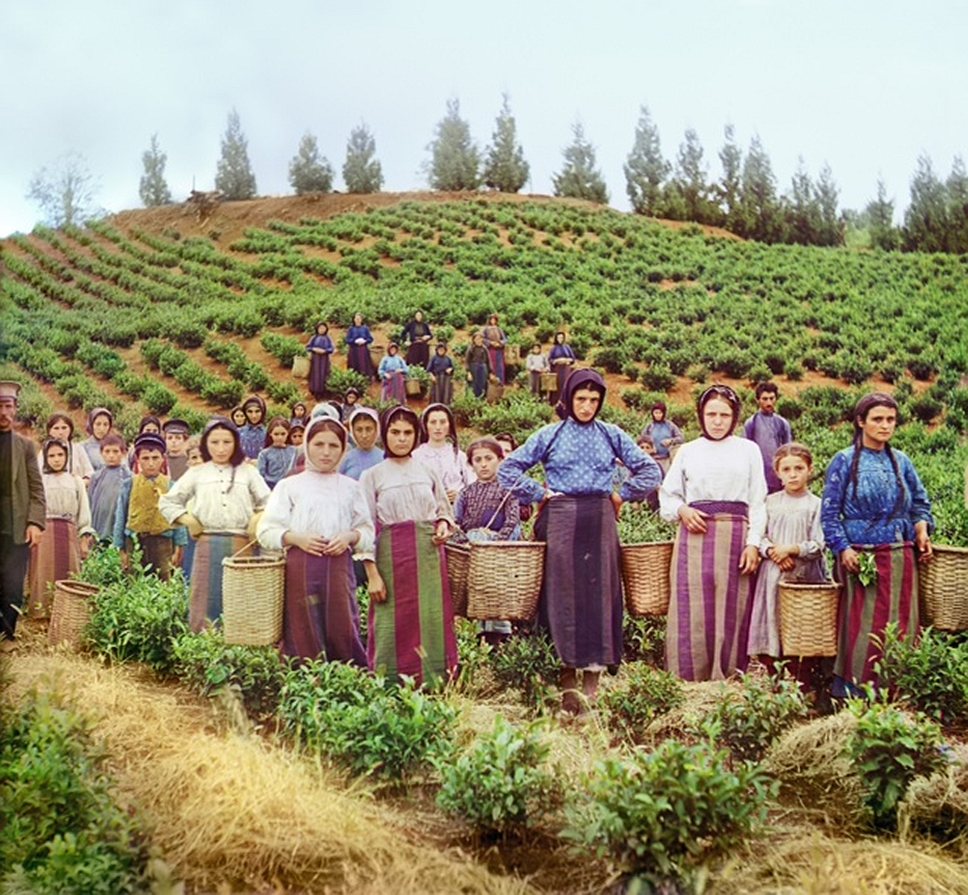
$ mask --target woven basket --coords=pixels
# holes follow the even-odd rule
[[[405,385],[407,396],[418,396],[422,393],[423,387],[421,382],[416,379],[407,379]]]
[[[382,346],[378,346],[371,344],[368,350],[374,370],[376,370],[382,360],[385,353],[385,348]]]
[[[223,604],[223,630],[226,643],[254,646],[275,644],[281,637],[285,582],[285,559],[281,556],[242,557],[237,554],[222,560]]]
[[[470,566],[471,550],[470,545],[447,543],[445,547],[448,577],[454,613],[459,616],[467,617],[468,587],[468,578]]]
[[[311,365],[309,356],[303,355],[294,355],[292,363],[292,373],[293,377],[298,378],[305,379],[309,377]]]
[[[783,655],[804,657],[821,656],[833,656],[837,654],[837,619],[840,585],[835,582],[813,584],[791,583],[780,581],[779,586],[779,607],[781,643]]]
[[[534,617],[540,593],[543,575],[545,543],[532,541],[494,541],[471,544],[467,591],[467,617],[480,620],[500,620],[527,621]]]
[[[946,631],[959,631],[968,630],[968,548],[934,545],[934,555],[933,560],[919,567],[919,587],[923,616],[923,623]]]
[[[670,570],[673,547],[672,541],[625,545],[621,546],[621,565],[627,611],[634,616],[661,616],[667,613],[671,594],[670,583]]]
[[[558,381],[556,373],[540,373],[540,390],[546,392],[555,392],[558,388]]]
[[[487,403],[497,403],[502,399],[504,392],[504,385],[497,382],[488,382],[486,396]]]
[[[48,642],[52,647],[64,643],[74,648],[78,647],[82,644],[84,631],[90,619],[90,599],[100,591],[98,586],[84,582],[72,580],[55,581],[50,621],[48,631]]]

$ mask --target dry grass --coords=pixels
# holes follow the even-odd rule
[[[968,745],[960,744],[954,747],[951,764],[928,778],[917,778],[911,784],[898,810],[899,831],[902,839],[909,840],[921,834],[929,834],[935,839],[944,843],[949,850],[963,861],[968,863]]]
[[[246,892],[272,887],[286,890],[365,893],[520,893],[532,891],[524,882],[495,875],[459,851],[422,847],[405,834],[406,825],[361,788],[347,788],[346,782],[287,750],[266,744],[263,740],[235,732],[216,719],[210,706],[174,689],[162,687],[123,668],[105,668],[75,655],[23,655],[12,662],[13,693],[31,686],[60,692],[65,702],[93,719],[111,755],[111,769],[122,798],[137,806],[152,831],[152,843],[161,849],[176,875],[201,891],[239,887]]]

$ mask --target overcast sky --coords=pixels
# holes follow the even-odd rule
[[[386,0],[278,0],[274,2],[181,0],[147,3],[116,0],[0,0],[0,235],[31,229],[40,213],[25,197],[32,174],[68,151],[80,152],[100,185],[98,200],[111,212],[138,206],[143,152],[155,132],[167,157],[166,179],[177,201],[193,187],[211,190],[228,111],[238,109],[260,195],[288,194],[287,166],[304,131],[313,132],[339,177],[349,131],[364,120],[374,134],[387,191],[426,189],[427,146],[450,98],[457,97],[479,147],[489,143],[503,92],[508,93],[532,177],[524,191],[549,194],[574,122],[583,123],[616,208],[627,209],[622,163],[631,148],[640,105],[647,105],[660,132],[663,153],[673,160],[686,127],[697,130],[714,178],[725,124],[732,123],[743,150],[758,132],[784,192],[801,154],[813,178],[828,161],[845,207],[861,207],[873,197],[879,175],[899,206],[907,206],[909,182],[919,154],[927,153],[944,179],[956,154],[968,155],[968,4],[959,0],[636,0],[527,0],[390,2]]]

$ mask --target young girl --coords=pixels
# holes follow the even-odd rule
[[[456,425],[452,412],[449,407],[442,404],[429,404],[420,417],[420,437],[421,443],[413,452],[413,457],[435,471],[443,483],[447,493],[448,500],[453,504],[461,490],[475,478],[467,459],[459,450]]]
[[[427,369],[433,378],[429,398],[431,403],[450,405],[453,399],[453,379],[454,365],[452,360],[447,354],[447,345],[441,341],[436,347],[434,356],[427,365]]]
[[[203,433],[200,448],[204,464],[190,468],[159,501],[159,510],[170,523],[185,525],[196,541],[191,579],[189,627],[196,632],[222,617],[222,559],[233,555],[247,544],[247,531],[255,514],[263,509],[270,493],[268,486],[253,465],[245,463],[238,430],[227,418],[217,417],[210,421]],[[194,499],[194,511],[187,508]]]
[[[83,480],[86,486],[89,482],[93,475],[94,469],[86,451],[83,447],[75,445],[72,441],[75,429],[74,422],[66,412],[55,412],[48,417],[45,428],[46,438],[60,441],[64,443],[68,454],[67,465],[67,471]],[[43,470],[43,458],[41,452],[38,456],[38,462]]]
[[[554,343],[549,353],[549,363],[552,370],[557,374],[557,394],[563,394],[565,384],[572,371],[577,359],[574,351],[566,341],[566,335],[562,330],[554,335]],[[549,399],[551,403],[555,403],[554,393],[549,393]]]
[[[821,501],[807,489],[813,473],[812,455],[804,445],[792,442],[778,448],[773,459],[773,468],[785,490],[769,495],[766,500],[766,531],[759,548],[764,564],[759,573],[753,598],[747,654],[760,657],[769,668],[775,659],[783,655],[778,612],[778,589],[781,580],[803,583],[818,583],[828,579],[823,557],[824,539],[821,521]]]
[[[289,432],[288,444],[297,449],[296,453],[299,453],[298,449],[302,446],[304,440],[305,426],[302,422],[297,422],[290,425]]]
[[[444,486],[435,472],[411,457],[417,442],[419,425],[415,412],[399,405],[384,412],[380,425],[387,460],[364,472],[360,484],[378,528],[375,561],[366,564],[371,604],[369,620],[368,661],[370,669],[394,679],[407,674],[419,683],[451,676],[457,667],[457,654],[452,605],[442,545],[454,531],[454,520]]]
[[[359,390],[354,387],[349,387],[344,394],[343,401],[340,411],[340,420],[345,426],[349,426],[349,421],[354,411],[359,405],[358,403],[361,396]],[[352,442],[352,433],[350,433],[350,442]]]
[[[39,545],[31,547],[29,566],[29,593],[28,614],[37,617],[48,617],[50,605],[50,590],[54,582],[69,577],[80,569],[81,560],[85,557],[96,534],[91,525],[91,512],[86,488],[81,478],[68,471],[69,445],[55,438],[44,441],[41,457],[44,489],[46,502],[46,527]]]
[[[232,409],[229,416],[231,420],[240,431],[246,424],[246,416],[245,412],[240,405]]]
[[[405,382],[408,368],[405,362],[398,354],[398,346],[392,342],[388,345],[386,356],[381,360],[378,370],[379,378],[382,383],[382,389],[381,396],[383,401],[389,401],[406,404],[406,391]]]
[[[274,488],[278,482],[288,474],[292,467],[297,453],[297,448],[289,444],[290,426],[284,419],[278,417],[271,420],[269,424],[264,448],[259,453],[257,464],[258,471],[262,475],[270,489]]]
[[[244,457],[251,460],[257,460],[260,451],[265,447],[267,434],[265,423],[266,409],[265,401],[257,395],[253,395],[246,399],[242,407],[247,422],[239,430],[240,442]]]
[[[308,409],[306,404],[300,400],[292,405],[291,409],[290,428],[298,424],[304,426],[308,420]]]
[[[85,428],[90,437],[81,443],[87,453],[93,469],[96,472],[104,466],[104,462],[101,456],[101,440],[112,430],[114,419],[113,414],[107,408],[97,407],[90,411]]]
[[[499,318],[497,314],[490,314],[487,325],[481,329],[481,333],[489,357],[491,373],[495,376],[499,384],[505,384],[505,351],[508,339],[499,325]]]
[[[327,418],[316,418],[310,423],[305,440],[305,471],[281,481],[270,497],[258,527],[258,539],[265,549],[286,549],[286,574],[282,654],[311,660],[319,656],[366,667],[366,655],[359,633],[359,611],[355,597],[356,582],[352,560],[354,550],[369,553],[373,549],[374,528],[368,507],[358,483],[336,472],[347,443],[346,431],[342,424]]]
[[[532,348],[526,359],[525,365],[529,375],[530,390],[536,396],[540,397],[541,391],[541,375],[550,371],[549,361],[547,357],[542,351],[542,347],[540,343],[535,343]]]
[[[461,490],[456,502],[455,517],[459,530],[455,537],[456,541],[479,540],[516,540],[520,538],[520,526],[519,503],[497,480],[497,471],[504,457],[504,451],[496,439],[486,437],[474,441],[467,450],[467,460],[477,479],[468,484]]]
[[[328,325],[324,322],[318,322],[316,326],[314,335],[307,344],[306,349],[310,356],[311,364],[309,379],[309,390],[317,401],[323,400],[326,392],[331,363],[331,356],[336,348],[328,334]]]

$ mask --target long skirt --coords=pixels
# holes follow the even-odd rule
[[[622,631],[623,613],[619,539],[613,504],[607,495],[563,496],[553,498],[545,507],[536,525],[536,535],[547,542],[542,589],[539,604],[539,621],[550,632],[558,656],[565,667],[597,669],[621,663],[623,649]]]
[[[404,372],[394,372],[384,379],[382,387],[382,400],[402,404],[406,404],[406,378]]]
[[[417,684],[454,676],[458,660],[453,610],[443,547],[432,542],[434,524],[429,522],[404,522],[382,528],[377,538],[376,563],[387,590],[387,600],[382,603],[372,602],[370,607],[367,650],[369,669],[392,680],[411,676]]]
[[[563,394],[564,392],[565,385],[573,370],[573,365],[567,364],[559,364],[554,367],[557,379],[557,391],[559,396]]]
[[[286,569],[282,651],[285,655],[309,659],[321,656],[327,660],[348,662],[365,668],[367,664],[367,656],[360,637],[359,609],[355,598],[356,578],[353,568],[352,554],[348,551],[338,556],[314,556],[292,546],[286,553]]]
[[[426,367],[429,357],[429,344],[426,342],[414,342],[408,348],[405,356],[405,360],[408,366],[415,364],[422,367]]]
[[[484,398],[487,392],[488,374],[487,364],[482,363],[470,365],[471,380],[470,384],[474,395],[479,398]]]
[[[490,363],[492,373],[497,377],[499,384],[505,384],[505,347],[496,348],[488,347],[488,352]]]
[[[50,614],[54,582],[68,578],[81,568],[80,545],[75,522],[69,519],[47,517],[41,543],[30,548],[28,583],[29,590],[28,615],[37,618],[47,618]]]
[[[698,681],[724,679],[736,671],[746,670],[753,576],[741,574],[738,568],[746,542],[748,527],[746,504],[732,502],[697,502],[691,506],[711,514],[706,520],[706,533],[693,533],[680,523],[673,551],[670,575],[671,598],[667,619],[666,662],[668,670],[687,680]]]
[[[214,623],[220,623],[223,609],[222,600],[222,560],[230,557],[244,548],[249,541],[245,535],[219,532],[215,533],[204,532],[196,542],[191,578],[190,593],[189,625],[192,632],[197,632]]]
[[[311,394],[318,400],[322,400],[325,395],[331,366],[330,354],[314,354],[310,354],[311,362],[310,373],[308,386]]]
[[[352,345],[348,346],[347,359],[347,367],[365,376],[370,381],[374,380],[376,376],[368,345]]]
[[[437,373],[434,376],[430,391],[429,403],[441,403],[449,406],[452,402],[453,398],[453,375],[446,373]]]
[[[838,612],[838,651],[834,673],[849,684],[877,683],[874,665],[883,655],[877,640],[882,637],[888,623],[897,622],[900,637],[916,637],[919,629],[918,582],[918,564],[913,544],[905,543],[858,548],[874,555],[877,571],[877,578],[866,588],[856,575],[848,572],[838,563],[838,581],[843,582]]]

